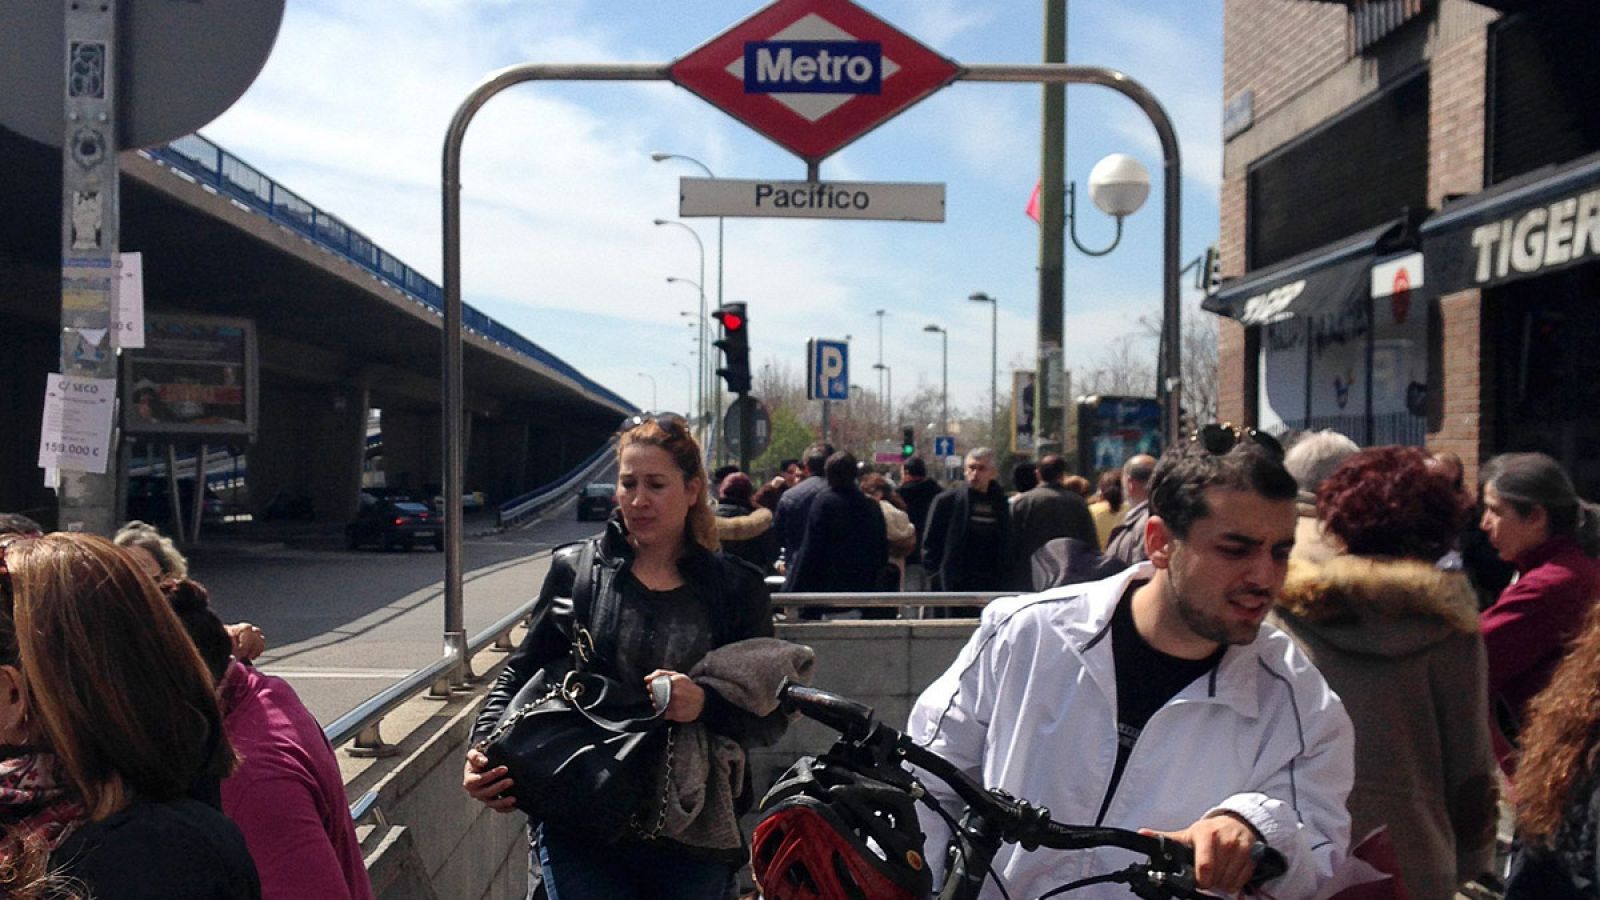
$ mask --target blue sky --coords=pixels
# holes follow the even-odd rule
[[[679,313],[699,305],[694,289],[665,279],[698,277],[699,258],[689,234],[651,222],[677,216],[677,178],[699,172],[684,164],[651,162],[655,150],[697,157],[723,178],[804,178],[803,162],[681,88],[665,83],[534,83],[503,92],[478,114],[464,145],[463,286],[465,299],[642,406],[651,404],[648,372],[658,383],[660,408],[687,409],[686,377],[694,368],[693,330]],[[727,219],[724,299],[749,303],[754,364],[775,359],[800,371],[807,337],[853,338],[852,380],[875,390],[879,308],[885,309],[882,351],[898,397],[940,380],[938,337],[921,331],[930,321],[950,329],[950,404],[975,409],[988,402],[990,310],[965,298],[979,289],[999,298],[1000,370],[1034,365],[1038,229],[1022,210],[1039,173],[1039,87],[956,82],[822,163],[825,180],[927,181],[947,184],[947,221],[939,224]],[[202,132],[436,280],[440,273],[440,156],[446,126],[460,101],[487,72],[521,62],[665,62],[682,56],[761,6],[743,2],[617,4],[600,0],[288,0],[287,15],[268,65],[243,99]],[[1070,5],[1069,62],[1119,68],[1154,91],[1177,124],[1184,164],[1182,257],[1192,259],[1215,240],[1221,156],[1221,0],[1075,0]],[[1081,182],[1107,152],[1130,152],[1153,173],[1152,200],[1128,222],[1122,247],[1097,260],[1066,250],[1066,348],[1068,368],[1084,364],[1160,308],[1160,152],[1152,127],[1132,103],[1104,88],[1068,87],[1068,178]],[[1041,3],[948,0],[868,0],[867,9],[958,63],[1032,63],[1041,58]],[[1108,241],[1112,225],[1082,197],[1079,235],[1092,247]],[[706,245],[706,289],[715,305],[716,220],[689,219]],[[1184,314],[1200,314],[1191,294]]]

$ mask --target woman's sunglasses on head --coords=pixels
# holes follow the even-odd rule
[[[642,413],[631,416],[625,419],[619,428],[619,432],[628,432],[642,425],[653,422],[667,432],[688,432],[688,422],[684,417],[676,413],[668,412],[657,412],[655,413]]]
[[[1224,455],[1247,441],[1261,448],[1275,459],[1282,460],[1285,452],[1281,443],[1271,435],[1253,428],[1235,426],[1230,423],[1210,423],[1199,428],[1190,437],[1191,442],[1212,455]]]

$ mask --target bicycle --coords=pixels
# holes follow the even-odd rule
[[[841,734],[824,759],[902,789],[940,815],[951,827],[952,838],[946,852],[946,878],[936,900],[977,900],[986,878],[993,879],[1003,897],[1011,897],[992,868],[993,858],[1004,843],[1015,843],[1030,851],[1043,848],[1071,851],[1114,846],[1142,855],[1146,860],[1116,871],[1065,883],[1036,898],[1043,900],[1097,884],[1122,884],[1142,900],[1207,900],[1214,897],[1197,890],[1192,849],[1182,843],[1119,828],[1069,825],[1052,821],[1048,809],[997,789],[986,789],[948,761],[914,742],[910,737],[878,721],[870,707],[837,694],[785,681],[778,693],[783,708],[815,720]],[[943,780],[967,805],[959,823],[904,768],[909,763]],[[1259,841],[1250,850],[1257,867],[1249,885],[1255,887],[1284,873],[1288,865],[1282,854]]]

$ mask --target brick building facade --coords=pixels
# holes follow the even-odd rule
[[[1591,405],[1587,388],[1563,405],[1552,388],[1600,380],[1600,354],[1584,344],[1600,334],[1600,265],[1590,260],[1578,196],[1600,184],[1599,66],[1581,49],[1600,37],[1600,16],[1588,4],[1457,0],[1226,0],[1224,68],[1225,142],[1219,237],[1224,285],[1206,306],[1219,314],[1219,418],[1279,431],[1333,426],[1364,444],[1407,443],[1456,451],[1474,472],[1480,459],[1511,449],[1542,449],[1565,461],[1587,496],[1600,489],[1600,401]],[[1506,220],[1500,233],[1490,220],[1528,212],[1545,224]],[[1600,227],[1597,223],[1593,259],[1600,260]]]

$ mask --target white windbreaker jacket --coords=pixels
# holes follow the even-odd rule
[[[1228,648],[1217,668],[1185,688],[1151,717],[1135,745],[1100,825],[1180,831],[1211,811],[1232,811],[1249,821],[1289,861],[1289,871],[1266,887],[1278,900],[1309,900],[1348,851],[1350,820],[1344,804],[1353,779],[1353,729],[1339,699],[1288,636],[1266,624],[1252,644]],[[1115,670],[1109,631],[1113,610],[1131,580],[1149,579],[1155,568],[1145,563],[1110,578],[992,602],[983,612],[981,623],[952,666],[926,689],[910,712],[909,735],[986,784],[1048,808],[1055,822],[1096,825],[1117,753]],[[1043,849],[1030,853],[1006,844],[995,858],[995,868],[1015,900],[1034,898],[1066,881],[1122,869],[1137,857],[1118,849],[1066,852]],[[949,829],[941,818],[918,806],[929,859],[941,870]],[[962,804],[942,781],[921,772],[924,785],[958,819]],[[1070,894],[1071,898],[1128,898],[1124,885],[1101,885]],[[990,880],[982,897],[1000,897]]]

